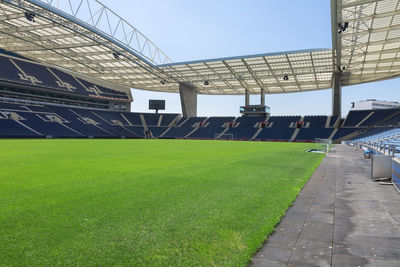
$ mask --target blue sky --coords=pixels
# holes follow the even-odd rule
[[[100,1],[115,11],[139,30],[159,47],[175,62],[234,56],[315,48],[331,48],[330,0],[309,0],[305,1],[285,0],[203,0],[199,1],[191,0],[102,0]],[[298,93],[275,95],[266,95],[266,104],[270,106],[272,115],[327,115],[331,113],[331,90],[323,90],[304,93]],[[377,99],[391,101],[400,101],[400,78],[391,80],[365,84],[343,88],[342,103],[342,110],[343,116],[347,114],[351,102],[368,99]],[[244,104],[244,96],[214,96],[198,95],[198,116],[217,116],[230,115],[239,116],[239,106]],[[133,111],[148,112],[148,99],[166,99],[166,112],[181,112],[179,94],[152,92],[133,89],[132,93],[135,100],[132,106]],[[259,96],[252,96],[250,103],[255,104],[259,103]]]

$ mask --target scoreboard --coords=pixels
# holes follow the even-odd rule
[[[156,110],[156,113],[158,113],[158,110],[165,110],[165,100],[149,100],[149,110]]]

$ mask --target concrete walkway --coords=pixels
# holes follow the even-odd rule
[[[336,145],[323,161],[299,195],[293,206],[289,210],[275,229],[275,233],[269,237],[262,249],[255,255],[250,266],[396,266],[400,266],[400,194],[393,186],[383,185],[370,180],[370,160],[363,159],[362,152],[345,145]]]

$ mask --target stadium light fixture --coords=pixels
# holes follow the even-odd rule
[[[344,24],[340,23],[338,23],[338,32],[339,34],[345,31],[346,31],[347,27],[348,29],[349,23],[350,22],[344,22]]]
[[[35,22],[35,14],[31,12],[25,12],[24,14],[27,20],[33,22]]]
[[[118,52],[114,52],[113,55],[113,56],[115,59],[119,59],[120,58],[120,54]]]

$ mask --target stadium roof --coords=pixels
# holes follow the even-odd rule
[[[111,10],[96,0],[1,0],[0,5],[0,47],[40,62],[48,63],[86,75],[124,86],[148,90],[171,92],[178,92],[180,82],[191,83],[197,87],[200,94],[243,94],[247,88],[250,93],[259,93],[261,87],[268,93],[287,93],[331,88],[333,74],[338,71],[342,72],[342,85],[350,85],[400,76],[400,13],[399,0],[332,0],[332,9],[335,22],[332,27],[333,49],[317,49],[195,61],[190,62],[174,63],[154,44],[130,24]],[[348,28],[339,34],[337,30],[348,22]]]
[[[341,66],[345,68],[348,76],[343,82],[344,85],[349,85],[395,77],[400,76],[400,0],[344,0],[339,2],[338,7],[338,20],[349,22],[349,28],[344,32],[340,34],[341,46]]]

